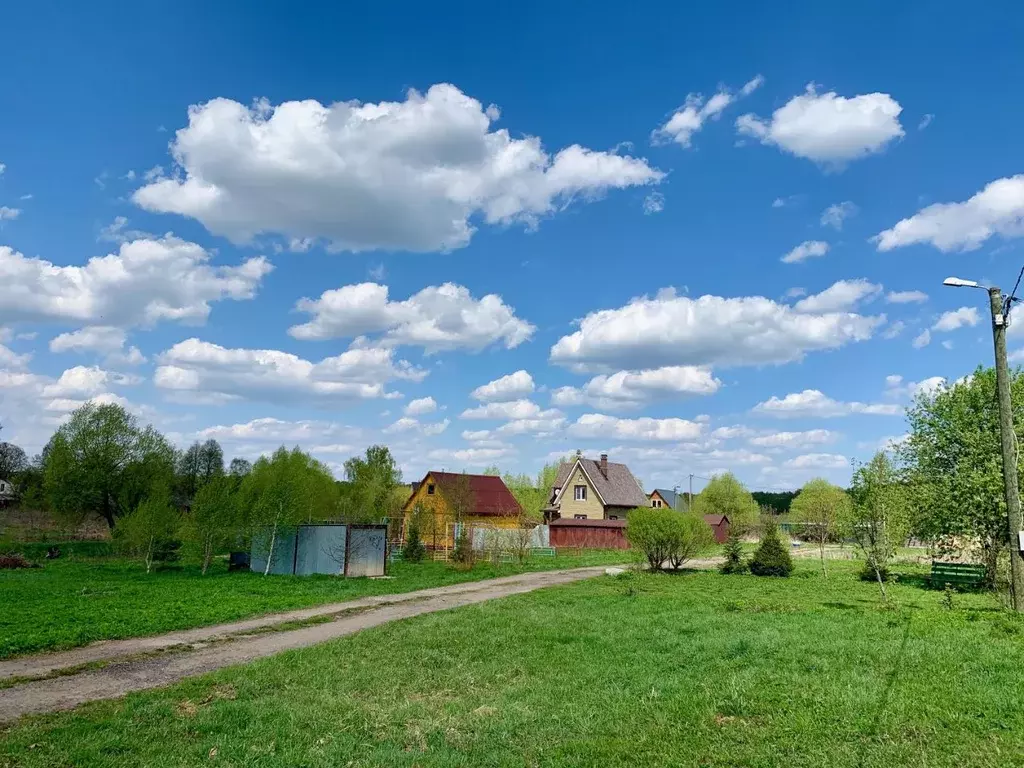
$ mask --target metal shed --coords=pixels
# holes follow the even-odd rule
[[[715,514],[707,514],[702,517],[713,530],[716,543],[723,543],[727,540],[730,530],[730,523],[727,515]]]
[[[278,529],[274,544],[273,558],[269,573],[283,575],[308,575],[315,574],[357,576],[385,576],[387,563],[387,526],[382,525],[311,524]],[[249,569],[259,574],[265,571],[270,550],[271,531],[268,529],[253,537]]]

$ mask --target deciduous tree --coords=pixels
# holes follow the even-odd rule
[[[343,511],[346,520],[353,522],[376,522],[395,514],[394,491],[401,483],[402,475],[389,449],[382,445],[375,445],[367,448],[363,457],[352,457],[344,463],[345,476],[352,486],[347,496],[348,503]]]
[[[68,421],[60,427],[44,450],[44,488],[51,507],[66,517],[80,519],[91,514],[99,515],[112,530],[119,517],[133,510],[158,489],[167,489],[173,479],[175,451],[165,438],[150,426],[140,427],[135,417],[118,404],[86,404],[72,413]]]
[[[667,561],[677,568],[709,547],[714,541],[713,531],[705,521],[694,513],[681,513],[671,509],[643,507],[631,510],[628,514],[627,536],[633,548],[642,554],[652,570],[660,570]]]
[[[301,523],[333,518],[337,511],[337,486],[331,473],[323,464],[297,448],[290,451],[282,446],[270,458],[262,457],[254,464],[252,471],[243,481],[241,495],[246,523],[253,536],[267,536],[267,559],[264,575],[269,574],[281,528]]]
[[[206,574],[213,557],[238,538],[241,530],[237,491],[234,482],[231,478],[221,475],[204,484],[197,492],[183,528],[183,536],[200,559],[202,574]]]
[[[916,513],[916,532],[950,550],[969,540],[978,547],[988,570],[990,580],[994,580],[999,553],[1005,549],[1009,541],[1002,475],[999,422],[994,369],[979,368],[970,376],[950,386],[920,393],[907,413],[910,431],[898,450]],[[1011,374],[1011,398],[1018,441],[1024,439],[1024,373],[1017,371]]]
[[[180,545],[178,537],[182,520],[179,513],[170,502],[169,494],[165,491],[156,490],[133,510],[117,519],[114,529],[114,539],[132,554],[142,559],[148,574],[155,562],[177,559],[177,550]]]
[[[29,464],[28,458],[24,450],[15,444],[7,442],[0,442],[0,480],[13,481],[15,477],[28,468]]]
[[[801,523],[806,534],[818,544],[823,575],[827,577],[825,550],[826,543],[833,538],[837,532],[840,521],[848,517],[850,506],[850,499],[844,490],[822,478],[816,478],[807,482],[792,502],[790,513],[793,521]]]
[[[718,514],[728,516],[731,526],[743,531],[751,527],[757,520],[759,509],[751,494],[731,472],[713,476],[703,490],[694,498],[693,511],[699,515]]]
[[[888,565],[899,547],[906,541],[912,526],[912,513],[904,484],[897,470],[885,452],[878,452],[870,462],[857,468],[853,475],[850,493],[853,502],[844,525],[845,532],[854,538],[865,557],[866,567],[873,575],[879,585],[882,599],[886,599],[885,582],[888,576]]]

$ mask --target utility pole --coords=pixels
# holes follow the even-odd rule
[[[992,318],[995,358],[996,379],[1003,467],[1004,488],[1007,511],[1007,522],[1010,541],[1011,579],[1010,590],[1012,606],[1016,612],[1024,612],[1024,558],[1021,551],[1020,533],[1022,529],[1021,511],[1018,482],[1016,438],[1014,432],[1011,396],[1005,337],[1006,329],[1006,320],[1001,289],[991,286],[988,290]]]

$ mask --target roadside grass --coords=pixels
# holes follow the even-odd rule
[[[427,562],[415,565],[398,562],[389,565],[389,579],[344,578],[324,576],[265,576],[248,572],[227,573],[226,561],[218,561],[207,575],[201,575],[197,567],[187,566],[146,574],[140,564],[119,558],[63,559],[45,561],[42,568],[0,572],[0,658],[45,650],[64,649],[103,640],[156,634],[373,595],[398,593],[531,571],[622,563],[632,558],[628,552],[595,550],[553,558],[533,557],[522,565],[478,563],[471,571],[459,571],[445,563]]]
[[[596,579],[394,623],[315,647],[299,650],[112,702],[96,702],[72,712],[25,719],[0,737],[0,765],[30,768],[61,765],[384,766],[807,766],[919,766],[955,768],[1020,764],[1024,741],[1024,621],[998,610],[990,594],[956,595],[951,610],[943,606],[943,592],[895,583],[889,607],[880,605],[876,586],[856,580],[857,564],[838,563],[826,581],[812,563],[800,562],[793,578],[781,580],[691,572],[675,575],[634,573]]]

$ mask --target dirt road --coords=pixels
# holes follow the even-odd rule
[[[23,715],[69,709],[88,701],[119,697],[129,693],[170,684],[181,679],[298,648],[307,647],[389,622],[590,578],[604,573],[605,566],[558,571],[538,572],[400,594],[371,597],[221,625],[149,637],[104,642],[60,653],[32,656],[0,662],[0,684],[10,684],[21,678],[60,675],[16,684],[0,690],[0,722],[13,720]],[[274,625],[322,620],[306,626],[273,630]],[[106,664],[75,673],[76,666]]]

